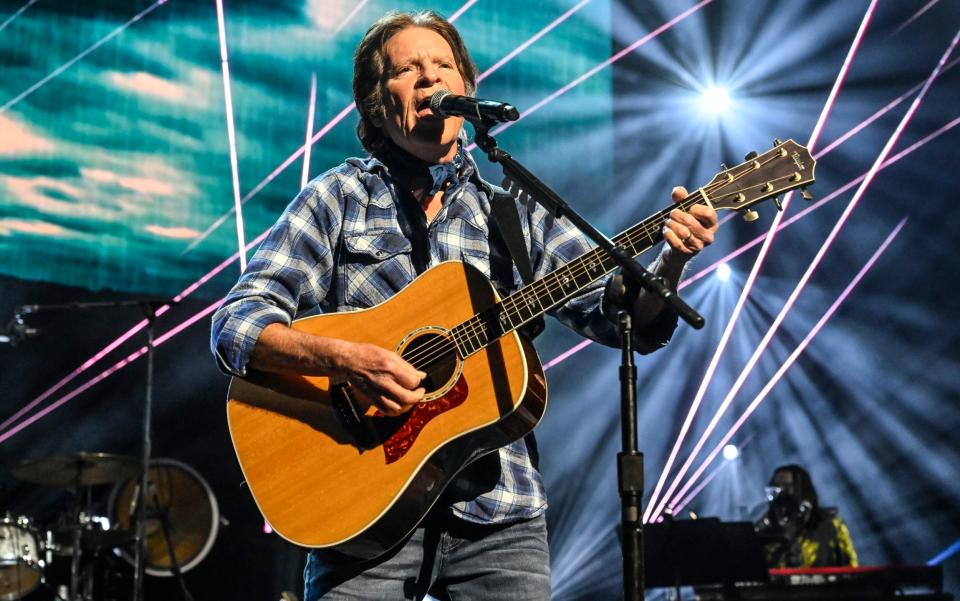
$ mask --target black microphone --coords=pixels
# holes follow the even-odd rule
[[[510,104],[453,94],[450,90],[442,89],[432,95],[430,102],[430,108],[434,114],[441,117],[462,116],[472,121],[484,120],[501,122],[514,121],[518,120],[520,115],[518,110]]]

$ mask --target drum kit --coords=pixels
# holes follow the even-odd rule
[[[80,452],[75,454],[26,460],[10,468],[11,474],[19,480],[33,484],[65,488],[72,492],[70,505],[48,527],[39,527],[30,516],[6,514],[0,517],[0,601],[24,599],[55,599],[59,601],[86,601],[130,598],[125,588],[132,583],[140,486],[140,463],[132,457],[104,453]],[[154,576],[177,576],[185,597],[190,598],[181,575],[197,565],[211,551],[221,520],[215,496],[206,481],[191,467],[171,459],[154,459],[150,464],[147,477],[144,531],[145,573]],[[94,497],[94,487],[112,485],[109,495]]]

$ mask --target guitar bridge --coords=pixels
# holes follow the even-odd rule
[[[349,382],[331,385],[331,402],[337,417],[344,429],[354,438],[355,444],[361,452],[375,448],[379,444],[375,437],[375,433],[367,426],[360,413],[357,404],[350,391],[351,387]]]

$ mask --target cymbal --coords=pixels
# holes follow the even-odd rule
[[[68,487],[106,484],[136,477],[140,472],[138,463],[133,457],[95,452],[79,452],[71,455],[57,456],[25,460],[13,467],[10,472],[18,479],[36,484]]]

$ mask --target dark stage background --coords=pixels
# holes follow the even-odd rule
[[[498,136],[498,141],[610,235],[667,205],[672,185],[705,185],[722,163],[737,164],[746,151],[768,149],[774,137],[808,142],[867,10],[873,13],[817,143],[816,206],[793,201],[704,393],[697,395],[761,246],[727,257],[768,230],[776,212],[764,204],[758,222],[724,222],[717,242],[692,263],[683,295],[708,318],[702,332],[681,326],[669,348],[640,360],[640,444],[645,453],[648,502],[695,397],[703,401],[669,474],[676,474],[858,189],[844,186],[870,168],[960,29],[960,7],[954,2],[813,2],[550,0],[533,5],[502,0],[418,2],[304,0],[290,3],[226,2],[224,8],[245,242],[250,243],[268,227],[301,185],[312,81],[315,85],[310,178],[361,151],[353,135],[357,113],[349,111],[350,55],[369,23],[389,9],[433,8],[456,19],[483,76],[477,95],[516,103],[525,117]],[[153,455],[187,462],[210,483],[225,519],[210,554],[185,577],[196,599],[277,599],[283,590],[301,591],[302,552],[265,531],[233,455],[223,413],[227,382],[208,352],[209,313],[239,274],[230,151],[215,2],[39,2],[0,2],[0,328],[20,305],[184,297],[158,320]],[[810,468],[824,504],[838,507],[850,527],[862,564],[943,562],[949,591],[960,592],[960,510],[960,394],[956,240],[955,177],[960,170],[957,50],[953,50],[899,137],[885,166],[866,190],[693,464],[694,470],[797,348],[803,350],[729,442],[739,445],[738,458],[712,462],[680,511],[732,520],[755,519],[762,508],[764,486],[775,465],[796,462]],[[16,346],[0,345],[0,461],[6,469],[22,460],[86,450],[137,455],[145,375],[143,357],[72,393],[144,345],[142,329],[96,364],[76,369],[143,319],[136,308],[38,312],[23,319],[39,332]],[[537,342],[551,386],[551,405],[538,432],[548,490],[555,599],[616,599],[620,590],[615,453],[619,449],[617,351],[590,345],[566,356],[581,340],[553,323]],[[0,471],[0,509],[47,525],[69,502],[67,492],[20,482]],[[148,578],[148,599],[180,598],[172,579]],[[890,233],[893,240],[833,313],[832,306]],[[712,87],[727,91],[730,106],[708,93]],[[829,317],[808,345],[805,340],[825,314]],[[111,487],[94,490],[101,509]],[[500,181],[495,167],[482,165],[489,180]],[[729,267],[729,279],[718,278],[720,259]]]

